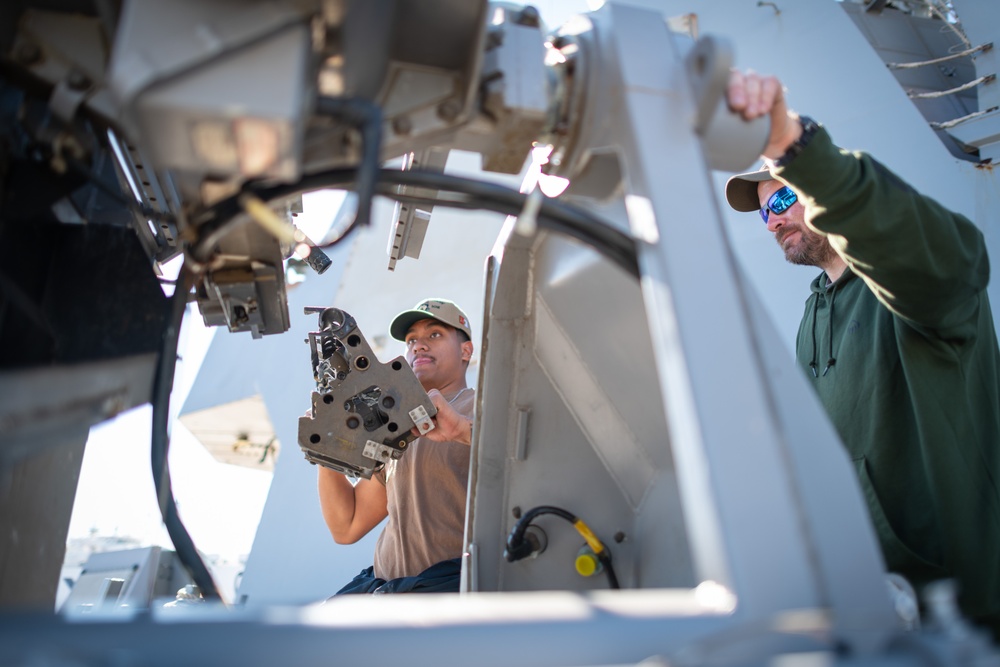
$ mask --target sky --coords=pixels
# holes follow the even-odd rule
[[[69,529],[68,539],[87,537],[91,535],[133,537],[145,544],[172,548],[157,507],[150,466],[151,407],[147,404],[93,428],[87,443]],[[271,482],[271,473],[218,463],[180,422],[172,418],[169,460],[174,493],[181,518],[201,552],[233,562],[250,551]],[[177,366],[170,415],[175,416],[188,393],[216,329],[206,328],[196,306],[191,304],[185,316],[178,350],[182,360]],[[310,238],[321,239],[343,194],[326,192],[304,196],[304,211],[295,222]],[[542,0],[533,3],[550,29],[563,23],[571,16],[600,6],[600,0]]]

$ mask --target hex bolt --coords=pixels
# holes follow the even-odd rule
[[[105,417],[113,417],[119,414],[125,410],[124,400],[119,396],[106,398],[101,406]]]
[[[493,29],[488,32],[486,36],[485,50],[489,51],[502,45],[503,41],[503,32],[498,29]]]
[[[457,100],[453,98],[449,98],[441,103],[437,108],[437,114],[440,119],[446,122],[452,122],[456,120],[461,110],[461,106]]]
[[[522,512],[520,507],[519,506],[515,506],[512,510],[512,514],[515,519],[520,519],[522,515]]]
[[[540,27],[540,16],[537,8],[529,5],[524,7],[519,13],[515,19],[517,24],[529,27]]]
[[[67,83],[70,88],[77,91],[83,91],[91,87],[92,83],[89,77],[84,73],[78,69],[73,68],[69,73],[67,77]]]
[[[531,553],[529,557],[535,558],[546,550],[547,546],[547,536],[545,532],[537,526],[532,525],[525,530],[524,539],[531,547]]]
[[[395,134],[401,136],[409,136],[413,130],[413,124],[411,118],[407,115],[403,114],[392,119],[392,129]]]
[[[618,531],[614,534],[613,538],[616,543],[622,543],[626,538],[626,534],[622,531]]]

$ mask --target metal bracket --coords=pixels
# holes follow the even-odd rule
[[[397,261],[403,257],[419,258],[420,253],[433,208],[432,204],[423,204],[419,206],[409,203],[396,202],[393,217],[395,223],[389,238],[387,251],[389,255],[388,269],[393,272]],[[410,153],[404,157],[403,170],[407,171],[416,168],[443,172],[449,152],[447,149],[429,148],[417,153]],[[397,191],[400,195],[415,194],[414,188],[406,186],[398,186]],[[437,196],[437,191],[424,193],[429,197]]]

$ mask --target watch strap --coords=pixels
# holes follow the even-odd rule
[[[773,166],[778,167],[786,166],[802,152],[816,134],[820,126],[816,121],[807,116],[800,116],[799,121],[802,128],[802,132],[796,141],[790,145],[784,154],[773,162]]]

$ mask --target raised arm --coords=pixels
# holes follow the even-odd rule
[[[847,152],[834,146],[826,132],[821,130],[798,158],[773,173],[805,196],[805,222],[828,237],[831,245],[889,309],[915,325],[934,330],[943,337],[963,337],[975,319],[980,296],[989,279],[989,263],[984,238],[972,222],[912,188],[868,154]]]
[[[360,480],[355,487],[345,476],[329,468],[318,467],[318,489],[321,509],[326,523],[335,541],[339,544],[353,544],[362,538],[383,520],[387,515],[387,497],[385,487],[377,480]]]
[[[989,280],[989,264],[983,235],[972,222],[912,188],[871,156],[838,148],[821,128],[798,155],[785,166],[772,167],[772,174],[795,190],[805,208],[805,221],[813,229],[828,236],[831,246],[870,287],[879,299],[894,313],[918,326],[931,329],[942,337],[962,337],[974,320],[980,294]],[[798,115],[788,109],[779,80],[750,73],[732,72],[728,93],[731,107],[749,119],[765,114],[771,117],[771,133],[762,157],[777,161],[802,134]]]

